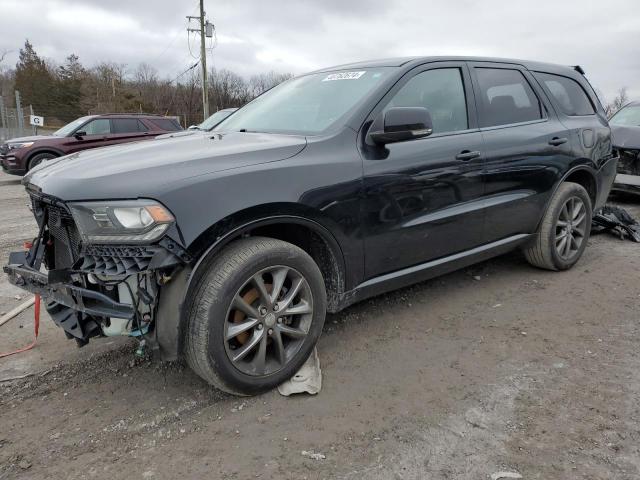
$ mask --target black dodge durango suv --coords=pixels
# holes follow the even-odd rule
[[[567,270],[579,260],[588,242],[592,212],[603,205],[617,170],[606,115],[580,67],[567,67],[524,61],[479,58],[427,57],[364,62],[317,71],[287,81],[248,103],[208,134],[167,138],[78,153],[44,163],[23,178],[40,231],[29,251],[12,253],[5,269],[12,283],[42,296],[52,320],[82,346],[93,336],[130,335],[168,360],[183,357],[203,379],[230,393],[252,394],[274,387],[292,376],[308,357],[321,333],[326,312],[336,312],[361,299],[439,275],[518,248],[533,266],[553,270]]]

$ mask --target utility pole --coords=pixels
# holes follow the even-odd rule
[[[187,16],[188,21],[195,20],[199,20],[199,29],[187,28],[188,32],[198,32],[200,35],[200,62],[202,73],[202,90],[203,112],[204,119],[208,118],[209,113],[208,89],[206,59],[206,44],[205,46],[206,37],[212,37],[209,21],[205,21],[204,0],[200,0],[200,15],[197,17],[191,16]]]

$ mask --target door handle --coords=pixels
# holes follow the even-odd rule
[[[559,146],[568,142],[568,139],[566,138],[562,138],[554,137],[553,139],[549,141],[549,145],[555,146]]]
[[[458,160],[467,161],[477,158],[481,156],[481,153],[478,151],[473,151],[465,150],[454,157]]]

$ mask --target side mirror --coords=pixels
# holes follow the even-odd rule
[[[187,130],[197,130],[200,128],[196,125],[192,125],[188,127]]]
[[[383,121],[384,126],[382,131],[371,132],[370,136],[373,142],[379,145],[416,139],[426,137],[433,133],[433,125],[431,115],[427,109],[423,107],[392,107],[385,113]]]
[[[86,131],[78,131],[74,133],[74,137],[79,140],[80,140],[85,136],[87,135]]]

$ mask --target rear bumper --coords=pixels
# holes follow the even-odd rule
[[[134,315],[134,311],[131,305],[120,303],[102,293],[75,285],[71,283],[55,280],[54,272],[46,274],[30,267],[27,260],[27,252],[11,252],[9,259],[9,263],[3,268],[8,277],[10,283],[34,294],[38,294],[43,298],[91,316],[104,317],[114,317],[132,319]]]

